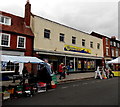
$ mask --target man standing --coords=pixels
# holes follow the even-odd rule
[[[64,69],[65,67],[63,63],[62,62],[59,66],[59,71],[60,75],[59,79],[61,80],[62,77],[66,78],[65,77],[65,70]]]

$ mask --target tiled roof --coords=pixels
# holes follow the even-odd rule
[[[25,25],[24,18],[17,16],[4,12],[1,12],[0,10],[0,14],[2,14],[4,16],[10,17],[11,19],[11,25],[10,26],[8,25],[3,25],[2,23],[2,30],[12,32],[21,34],[25,35],[34,36],[34,34],[32,32],[31,28]],[[1,23],[0,25],[1,27]]]

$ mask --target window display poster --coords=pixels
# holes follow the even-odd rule
[[[81,69],[81,61],[78,61],[78,69]]]
[[[1,62],[1,69],[2,67],[1,71],[5,71],[7,66],[7,62]]]
[[[88,61],[87,64],[87,68],[90,69],[90,61]]]

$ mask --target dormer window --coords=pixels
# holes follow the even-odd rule
[[[11,25],[11,18],[9,17],[0,15],[0,24],[9,25]]]

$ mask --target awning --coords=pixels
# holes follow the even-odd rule
[[[113,64],[111,63],[116,64],[120,64],[120,57],[117,58],[107,62],[107,64]]]
[[[42,60],[37,58],[37,57],[23,56],[16,56],[4,55],[0,55],[1,57],[1,61],[7,62],[11,61],[9,62],[20,63],[44,63],[44,61],[42,61]]]

